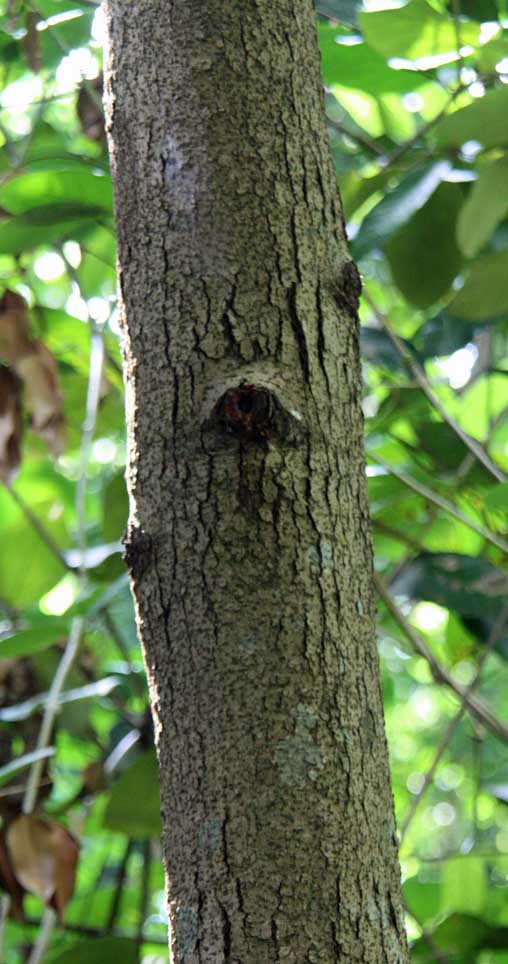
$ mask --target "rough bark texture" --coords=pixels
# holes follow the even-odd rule
[[[106,101],[116,203],[129,430],[130,519],[127,552],[150,685],[160,766],[173,964],[401,964],[407,960],[373,618],[369,521],[364,480],[357,317],[358,275],[346,251],[342,216],[326,137],[313,6],[306,0],[108,0],[109,49]]]

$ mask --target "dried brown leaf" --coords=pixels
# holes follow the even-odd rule
[[[34,815],[21,815],[10,824],[6,832],[7,849],[14,874],[19,885],[42,900],[46,905],[54,908],[62,922],[66,907],[72,896],[74,891],[79,848],[75,839],[64,827],[52,821],[44,820]]]
[[[29,322],[25,300],[15,292],[6,290],[0,300],[0,355],[8,364],[13,364],[25,353],[29,350]]]
[[[17,474],[21,461],[22,414],[21,405],[21,382],[15,372],[5,366],[0,366],[0,481],[11,483]]]
[[[101,73],[98,77],[81,85],[81,87],[77,102],[77,113],[83,133],[86,137],[99,143],[104,145],[106,139],[104,115],[102,110],[99,105],[103,92],[103,76]],[[95,92],[96,98],[92,95],[91,91]]]
[[[37,25],[41,19],[40,13],[30,10],[26,14],[25,22],[26,32],[23,38],[22,43],[26,64],[35,73],[39,73],[42,66],[42,53],[39,40],[39,34],[37,30]]]
[[[0,888],[4,890],[10,897],[10,916],[17,920],[21,921],[24,919],[23,904],[23,899],[24,893],[23,889],[15,877],[6,843],[6,833],[3,828],[0,832]]]
[[[65,435],[65,425],[62,408],[62,397],[58,387],[57,366],[54,357],[42,342],[35,340],[30,343],[28,351],[16,362],[15,368],[25,385],[25,403],[30,414],[33,430],[47,441],[55,454],[59,454],[63,450]]]

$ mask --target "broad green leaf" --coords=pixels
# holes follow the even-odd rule
[[[60,618],[47,616],[41,625],[34,628],[25,629],[0,639],[0,659],[25,657],[44,650],[51,646],[65,635],[65,626]]]
[[[109,214],[112,209],[112,189],[110,179],[104,175],[100,176],[88,171],[73,171],[39,171],[21,175],[3,185],[0,189],[0,204],[13,214],[23,214],[35,207],[39,208],[53,204],[92,206],[100,209]]]
[[[358,18],[363,35],[368,44],[385,58],[403,58],[414,59],[447,53],[454,54],[457,49],[457,30],[451,18],[440,14],[425,0],[412,0],[401,8],[360,13]],[[476,44],[479,37],[479,28],[477,24],[461,22],[460,44]]]
[[[360,338],[362,357],[370,363],[382,366],[394,371],[407,371],[406,366],[399,353],[384,330],[362,325],[360,332]],[[406,349],[410,351],[416,358],[417,356],[411,344],[404,339],[400,339]]]
[[[489,509],[500,509],[508,511],[508,482],[504,483],[499,483],[491,488],[484,496],[484,500],[485,506]]]
[[[504,251],[489,254],[474,262],[463,286],[448,306],[450,313],[466,319],[478,321],[489,321],[504,314],[508,309],[508,252]]]
[[[508,212],[508,158],[502,158],[481,168],[478,180],[473,185],[468,196],[459,213],[457,220],[457,241],[464,254],[468,257],[472,257],[477,254],[490,238],[496,227],[504,218]]]
[[[126,938],[98,937],[98,938],[83,940],[75,944],[67,950],[49,958],[48,964],[137,964],[139,957],[137,942]]]
[[[360,258],[375,247],[384,248],[391,237],[417,213],[433,194],[449,171],[451,164],[447,161],[439,161],[417,168],[401,180],[397,186],[386,194],[384,198],[367,214],[352,245],[353,257]]]
[[[494,565],[474,556],[451,553],[425,553],[409,561],[397,575],[391,587],[394,594],[431,602],[452,610],[462,617],[467,627],[481,642],[485,643],[496,620],[500,616],[508,590],[508,575]],[[495,648],[506,658],[508,654],[508,629],[504,629],[499,638]]]
[[[443,864],[441,875],[441,910],[449,913],[450,911],[481,915],[485,907],[487,883],[487,866],[484,858],[470,855],[465,857],[448,858]]]
[[[365,44],[350,46],[336,42],[341,35],[339,28],[326,24],[318,24],[318,34],[321,53],[322,71],[324,83],[331,88],[335,85],[364,92],[376,96],[386,92],[408,93],[428,82],[426,78],[408,70],[395,70],[389,67],[381,56]]]
[[[386,252],[395,283],[408,301],[420,308],[428,307],[447,293],[462,264],[462,256],[457,246],[455,236],[455,222],[462,203],[462,191],[458,184],[442,183],[425,204],[399,232],[388,241]]]
[[[460,9],[462,14],[473,19],[480,21],[497,21],[500,10],[496,0],[461,0]],[[448,3],[453,11],[453,0]]]
[[[94,206],[62,203],[35,208],[25,213],[0,222],[0,254],[16,254],[30,250],[42,244],[51,244],[63,238],[81,238],[96,227],[97,218],[104,219],[106,215],[104,209]]]
[[[506,948],[508,940],[508,927],[493,927],[481,919],[464,914],[453,914],[442,922],[430,934],[434,946],[445,955],[445,959],[456,964],[473,964],[477,960],[476,956],[472,956],[482,949],[487,948]],[[434,959],[434,955],[429,960],[429,948],[425,939],[421,938],[412,946],[411,959],[414,964],[429,964]]]
[[[448,310],[443,309],[431,318],[425,321],[415,334],[414,341],[418,347],[419,353],[425,357],[440,356],[448,356],[465,345],[473,339],[476,327],[475,323],[453,316]]]
[[[147,751],[138,757],[120,776],[113,786],[104,817],[104,822],[107,827],[140,839],[145,839],[159,836],[161,831],[160,816],[160,798],[157,765],[154,751]],[[140,791],[142,787],[142,806],[140,806]]]
[[[508,109],[508,86],[503,87],[489,91],[469,105],[458,110],[449,115],[440,122],[429,136],[437,147],[459,147],[467,141],[476,141],[486,148],[508,144],[508,127],[506,120]]]
[[[12,606],[18,608],[35,603],[64,575],[65,568],[30,526],[28,522],[23,522],[3,529],[0,545],[0,597],[9,601]],[[50,517],[52,505],[39,504],[34,510],[53,539],[61,546],[65,543],[67,536],[62,518],[53,521]]]
[[[104,495],[104,511],[102,529],[103,538],[108,541],[120,538],[123,534],[126,526],[129,509],[125,475],[122,473],[117,475],[110,481],[106,487]]]
[[[438,883],[426,883],[418,879],[418,877],[413,877],[406,880],[403,885],[403,894],[405,903],[409,912],[416,915],[421,923],[426,923],[436,917],[441,908],[440,901],[440,889]]]

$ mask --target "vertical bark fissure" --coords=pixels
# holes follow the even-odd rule
[[[372,609],[370,537],[365,487],[359,386],[357,276],[348,255],[325,130],[312,3],[300,0],[107,0],[109,43],[106,98],[116,206],[129,435],[128,478],[131,504],[127,554],[151,693],[159,761],[173,961],[177,964],[407,964]]]

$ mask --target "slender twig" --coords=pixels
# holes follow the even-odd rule
[[[507,542],[467,516],[450,502],[423,484],[408,476],[381,460],[370,451],[367,456],[388,473],[427,500],[442,509],[490,543],[504,552],[508,552],[508,542]]]
[[[441,739],[433,761],[425,774],[422,786],[411,802],[410,809],[400,830],[400,845],[406,834],[425,793],[433,779],[438,765],[445,751],[467,708],[467,701],[480,681],[481,671],[486,661],[499,639],[508,619],[508,603],[506,603],[493,627],[477,661],[475,674],[463,693],[461,700],[461,706],[456,714],[450,721]]]
[[[142,861],[143,859],[140,887],[139,913],[136,940],[137,964],[142,964],[142,948],[144,940],[144,924],[148,909],[150,893],[151,844],[151,840],[145,840],[142,846]]]
[[[68,564],[64,555],[50,534],[32,510],[22,498],[15,490],[9,482],[5,481],[4,484],[13,500],[17,505],[33,529],[52,554],[66,570],[74,571],[73,567]]]
[[[33,0],[29,0],[28,4],[31,10],[39,16],[40,20],[46,24],[57,45],[64,54],[69,54],[71,47],[67,44],[53,24],[49,24],[47,19]],[[101,111],[103,110],[102,99],[88,79],[83,77],[82,83],[84,88],[97,108]]]
[[[401,611],[378,573],[374,573],[373,578],[375,587],[379,595],[383,600],[391,616],[415,649],[428,663],[435,680],[446,685],[457,695],[467,709],[479,719],[497,738],[506,743],[508,742],[508,727],[494,715],[490,709],[481,699],[460,686],[453,678],[445,667],[441,665],[432,652],[425,641],[409,622]]]
[[[379,519],[373,518],[373,525],[374,529],[387,536],[401,542],[411,548],[418,553],[422,553],[426,551],[425,547],[421,543],[414,539],[406,533],[386,523]]]
[[[135,940],[137,935],[123,930],[116,929],[110,933],[103,929],[70,923],[66,922],[65,927],[66,932],[88,937],[102,937],[107,935],[112,937],[130,940]],[[144,942],[165,947],[167,948],[167,938],[144,933],[143,938]],[[35,928],[41,926],[41,920],[36,918],[28,918],[23,922],[23,926]]]
[[[339,122],[326,115],[326,123],[342,135],[346,136],[351,140],[357,143],[379,157],[384,157],[384,152],[382,148],[373,141],[361,133],[351,131],[346,128]]]
[[[133,839],[128,839],[125,850],[117,871],[115,890],[106,926],[106,933],[110,935],[113,931],[120,907],[128,865],[133,849]]]
[[[398,161],[420,141],[435,126],[445,117],[455,100],[465,89],[463,85],[459,84],[451,94],[447,102],[437,114],[418,129],[413,136],[399,145],[386,159],[383,167],[389,167]]]
[[[378,320],[382,325],[395,348],[414,377],[418,385],[441,417],[486,470],[498,481],[508,481],[508,477],[492,460],[481,444],[467,434],[445,408],[430,385],[421,366],[417,363],[401,340],[394,331],[386,315],[379,309],[366,288],[364,288],[363,297]]]
[[[78,568],[78,579],[82,589],[86,583],[86,508],[87,472],[98,409],[100,394],[100,386],[104,353],[102,332],[94,328],[91,339],[90,365],[85,415],[82,430],[79,473],[76,494],[77,540],[80,557],[80,564]],[[42,721],[36,745],[37,750],[45,748],[49,742],[56,717],[60,707],[60,697],[67,677],[79,649],[84,623],[83,616],[76,616],[72,621],[68,641],[49,690]],[[47,909],[43,917],[39,934],[27,964],[40,964],[47,950],[56,919],[53,909]],[[44,762],[41,758],[35,762],[30,770],[23,801],[23,813],[32,813],[36,801]]]

